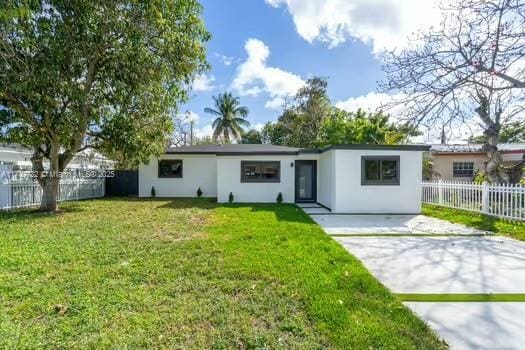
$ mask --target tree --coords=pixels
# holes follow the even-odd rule
[[[245,119],[249,112],[248,108],[244,106],[240,106],[240,100],[238,97],[234,97],[231,93],[224,93],[213,97],[215,108],[205,108],[204,111],[217,117],[212,125],[213,130],[213,140],[217,142],[220,141],[221,135],[223,143],[230,143],[232,137],[236,140],[241,140],[241,134],[244,130],[243,127],[249,127],[250,123]]]
[[[319,130],[324,119],[329,117],[333,109],[327,94],[327,82],[325,78],[315,77],[308,80],[305,86],[299,89],[293,100],[288,102],[285,106],[281,115],[275,123],[266,124],[263,130],[264,139],[276,144],[297,147],[311,148],[315,147]]]
[[[250,129],[250,130],[241,133],[241,143],[246,144],[261,144],[262,142],[262,136],[260,132],[258,130],[254,129]]]
[[[357,143],[388,144],[406,143],[410,136],[420,135],[416,129],[408,124],[397,124],[389,122],[389,116],[381,112],[375,113],[367,113],[360,109],[353,114],[332,106],[327,94],[327,81],[323,78],[316,77],[308,80],[305,86],[299,90],[294,99],[285,106],[283,112],[276,122],[265,124],[262,133],[263,142],[280,145],[307,148],[321,147],[331,144],[353,144]]]
[[[193,145],[195,142],[194,129],[194,125],[195,121],[189,112],[185,112],[187,113],[183,115],[177,115],[175,114],[172,118],[173,126],[173,130],[169,142],[169,146],[174,146],[176,147],[188,145]]]
[[[344,111],[336,109],[330,118],[326,118],[321,125],[320,132],[317,143],[318,147],[334,144],[398,144],[407,143],[411,137],[421,135],[416,129],[408,125],[398,125],[389,121],[389,115],[382,112],[368,113],[359,108],[356,112],[348,113]]]
[[[196,137],[195,136],[193,145],[215,145],[218,143],[216,142],[215,142],[211,136],[203,136],[201,137]]]
[[[382,91],[395,92],[399,97],[390,107],[396,105],[403,106],[405,119],[418,125],[423,124],[433,127],[440,123],[454,127],[477,121],[483,128],[486,139],[485,149],[489,158],[486,164],[486,173],[492,182],[502,182],[507,180],[502,168],[502,159],[497,147],[500,140],[500,132],[503,127],[517,118],[522,120],[525,79],[524,59],[525,53],[525,3],[518,0],[462,0],[444,9],[445,17],[440,27],[418,35],[413,46],[398,52],[392,52],[386,55],[383,68],[387,75],[387,80],[382,85]]]
[[[24,2],[9,0],[3,2],[0,18],[0,94],[0,123],[1,141],[20,143],[33,149],[32,163],[43,192],[41,210],[57,211],[57,196],[60,175],[76,153],[86,148],[95,148],[118,161],[134,164],[148,160],[151,155],[162,153],[173,126],[168,112],[186,99],[187,84],[192,81],[196,73],[206,68],[205,55],[205,43],[210,37],[201,19],[201,7],[196,0],[154,0],[143,2],[92,0],[42,0]]]
[[[525,143],[525,123],[517,121],[503,126],[500,131],[499,141],[503,143]],[[469,138],[469,142],[480,143],[486,143],[488,138],[484,135],[477,135]]]

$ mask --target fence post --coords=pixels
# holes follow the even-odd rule
[[[438,201],[439,205],[443,205],[443,181],[440,179],[438,182]]]
[[[481,188],[482,190],[482,213],[487,214],[489,214],[489,183],[485,181],[482,184]]]

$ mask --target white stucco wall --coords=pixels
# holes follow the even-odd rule
[[[334,205],[331,211],[341,213],[419,213],[421,209],[422,153],[418,151],[378,150],[336,150],[334,151],[335,196]],[[400,185],[389,185],[377,186],[371,185],[361,186],[361,157],[365,155],[371,155],[400,156]]]
[[[229,192],[234,193],[234,202],[276,202],[277,195],[280,191],[283,196],[283,201],[287,203],[294,202],[294,168],[290,165],[298,157],[290,156],[268,156],[244,156],[240,157],[234,156],[217,156],[217,194],[218,202],[228,202]],[[275,161],[281,161],[280,174],[280,183],[241,183],[241,161],[246,160]]]
[[[323,205],[329,208],[334,208],[334,198],[335,187],[334,176],[334,151],[329,151],[324,153],[319,156],[318,165],[318,202]]]
[[[148,164],[139,166],[139,197],[150,197],[152,185],[154,186],[158,197],[196,197],[197,190],[200,186],[204,197],[217,197],[217,160],[215,155],[164,155],[160,159],[183,159],[183,178],[158,178],[158,158],[152,158]]]

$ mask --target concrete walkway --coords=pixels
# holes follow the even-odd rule
[[[485,236],[483,232],[437,219],[429,218],[419,215],[353,215],[311,214],[312,218],[330,235],[352,254],[361,260],[370,271],[377,278],[394,293],[428,294],[448,294],[525,293],[525,243],[501,237]],[[430,325],[454,349],[525,349],[525,302],[404,302],[408,306]],[[422,233],[426,236],[416,236]]]

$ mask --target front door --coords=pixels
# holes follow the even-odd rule
[[[295,160],[295,202],[316,202],[316,186],[317,182],[316,175],[316,160]]]

